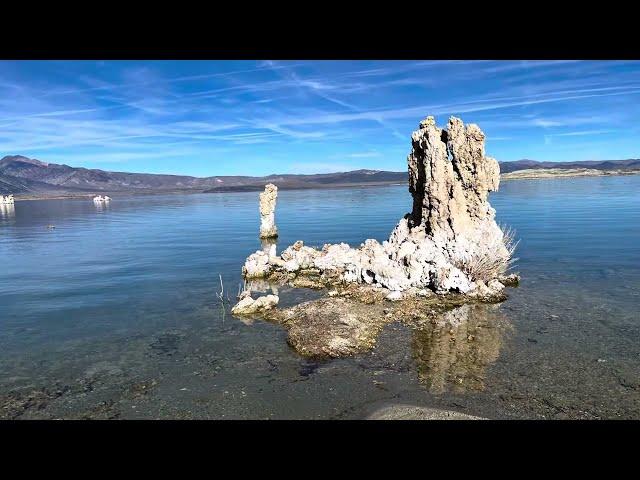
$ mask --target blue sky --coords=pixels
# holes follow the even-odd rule
[[[638,135],[640,127],[640,61],[303,61],[0,61],[0,155],[20,154],[45,161],[110,170],[197,175],[264,175],[272,173],[320,173],[364,168],[404,171],[412,133],[422,118],[434,114],[439,125],[444,125],[451,114],[479,125],[487,135],[487,153],[501,161],[528,159],[555,161],[640,158]]]

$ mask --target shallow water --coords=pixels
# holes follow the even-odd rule
[[[350,358],[319,362],[302,359],[286,344],[286,333],[280,326],[261,321],[243,322],[231,316],[217,296],[222,275],[226,295],[233,300],[241,280],[240,270],[246,256],[259,248],[258,192],[221,194],[115,197],[109,206],[99,207],[86,200],[22,201],[0,211],[0,418],[361,418],[392,402],[452,409],[488,418],[640,418],[640,176],[505,181],[491,199],[499,221],[516,229],[519,240],[517,270],[522,276],[521,287],[509,290],[510,298],[500,305],[456,310],[457,326],[413,330],[397,323],[385,327],[373,352]],[[276,220],[280,231],[279,250],[299,239],[312,246],[343,241],[356,245],[370,237],[383,241],[411,204],[406,185],[346,189],[279,192]],[[319,296],[316,291],[284,289],[280,300],[285,306]]]

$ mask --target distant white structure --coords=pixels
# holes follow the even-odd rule
[[[3,196],[5,195],[0,195],[0,204],[8,205],[12,205],[15,203],[14,201],[14,197],[13,195]]]
[[[110,202],[111,198],[109,196],[105,196],[99,195],[93,198],[94,203],[106,203]]]

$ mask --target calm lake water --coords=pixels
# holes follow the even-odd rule
[[[280,326],[261,321],[243,322],[231,316],[215,295],[220,291],[220,274],[232,300],[237,292],[245,257],[259,248],[258,192],[219,194],[114,197],[109,206],[98,208],[89,200],[20,201],[12,208],[0,206],[0,418],[362,418],[387,404],[404,403],[441,408],[492,418],[640,418],[640,176],[506,181],[491,197],[499,222],[515,228],[519,241],[517,270],[522,276],[521,287],[509,290],[510,299],[499,305],[461,309],[459,315],[466,320],[461,326],[416,331],[397,323],[385,327],[373,352],[349,358],[317,362],[301,358],[286,344],[286,332]],[[367,238],[386,239],[398,220],[411,208],[406,185],[347,189],[279,192],[276,218],[279,229],[278,251],[299,239],[312,246],[344,241],[356,246]],[[286,306],[319,295],[314,291],[283,289],[280,302]]]

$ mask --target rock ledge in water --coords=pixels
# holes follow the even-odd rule
[[[253,299],[250,295],[243,295],[243,298],[232,308],[231,313],[235,315],[248,315],[260,312],[264,312],[273,308],[279,303],[279,297],[275,295],[269,295],[258,297],[257,299]]]
[[[470,304],[468,298],[462,295],[436,296],[424,297],[414,296],[391,302],[381,302],[384,297],[377,289],[370,287],[369,293],[363,288],[354,286],[331,296],[301,303],[291,307],[282,309],[274,308],[263,313],[264,319],[280,324],[288,330],[288,342],[299,354],[309,357],[342,357],[366,352],[374,348],[379,334],[386,324],[398,321],[412,329],[421,330],[427,328],[431,330],[437,326],[445,328],[458,329],[474,316],[478,308],[486,309],[492,307],[483,303]]]

